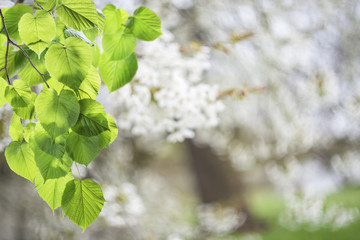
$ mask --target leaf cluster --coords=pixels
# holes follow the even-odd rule
[[[70,169],[74,163],[88,166],[103,148],[107,148],[117,137],[118,131],[113,117],[106,113],[103,106],[96,100],[102,79],[111,93],[120,88],[132,80],[137,70],[137,58],[134,52],[137,40],[152,41],[161,35],[161,22],[155,13],[146,7],[140,7],[131,16],[124,10],[109,4],[101,11],[96,8],[92,0],[36,0],[32,7],[20,4],[7,8],[0,9],[1,20],[0,29],[0,107],[7,103],[13,108],[12,122],[9,129],[9,134],[13,141],[7,146],[5,154],[9,167],[17,174],[33,182],[39,194],[54,211],[59,206],[68,218],[85,230],[98,216],[105,201],[101,188],[97,183],[90,179],[75,179]],[[32,91],[32,87],[40,84],[43,88],[39,94]],[[95,43],[97,39],[101,39],[103,52]]]

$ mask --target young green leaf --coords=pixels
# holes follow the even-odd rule
[[[20,41],[21,39],[19,35],[18,26],[18,24],[22,16],[27,13],[32,14],[33,10],[29,6],[21,4],[18,4],[13,7],[7,10],[5,14],[4,13],[5,23],[7,29],[11,38],[17,41]]]
[[[96,46],[91,47],[92,61],[92,65],[96,68],[100,67],[99,66],[101,53],[100,54],[100,50],[98,46],[99,45],[94,45]]]
[[[41,7],[47,11],[50,11],[51,10],[56,6],[57,0],[37,0],[37,4],[35,5],[36,7],[38,3],[39,5],[40,3]]]
[[[90,98],[95,100],[98,94],[101,84],[101,80],[98,72],[96,68],[92,66],[89,71],[87,76],[80,86],[79,89],[79,96],[81,99]]]
[[[118,60],[126,58],[130,56],[134,51],[136,47],[136,39],[134,35],[126,29],[122,29],[124,30],[120,30],[116,33],[110,34],[105,34],[102,41],[102,45],[105,53],[106,53],[108,57],[109,55],[111,60]]]
[[[70,128],[77,122],[80,110],[80,106],[75,95],[72,91],[68,90],[62,90],[59,95],[55,89],[51,88],[42,90],[35,103],[35,107],[39,121],[44,128],[53,138],[65,132]]]
[[[85,137],[87,136],[80,135],[75,132],[71,132],[68,137],[67,142],[66,149],[70,157],[76,162],[87,166],[100,152],[101,148],[100,147],[100,141],[99,136]]]
[[[8,84],[4,79],[0,77],[0,107],[2,107],[6,102],[7,104],[7,101],[5,97],[5,91],[6,87]]]
[[[64,32],[66,38],[71,37],[76,37],[82,40],[88,44],[92,46],[96,45],[95,44],[87,38],[87,37],[82,31],[78,31],[70,28],[66,28]]]
[[[101,148],[108,148],[111,143],[115,140],[118,134],[118,130],[115,122],[113,117],[111,115],[107,114],[108,125],[110,130],[111,131],[106,131],[102,132],[99,136],[100,140],[100,144]]]
[[[63,84],[58,81],[54,78],[49,78],[47,81],[47,82],[50,87],[50,88],[55,89],[58,94],[64,89],[68,88]],[[46,84],[44,83],[43,85],[43,89],[47,88]],[[66,90],[70,90],[72,89],[68,89]]]
[[[62,177],[67,175],[67,174],[70,170],[73,162],[71,158],[65,153],[62,159],[61,160],[41,150],[37,145],[38,144],[32,144],[32,147],[34,152],[35,160],[36,164],[39,169],[41,174],[45,181],[49,179],[54,179]]]
[[[109,56],[104,53],[101,58],[99,70],[101,76],[111,93],[112,92],[120,88],[132,80],[135,75],[138,68],[137,59],[135,54],[132,54],[128,57],[124,59],[118,60],[111,60]]]
[[[5,156],[8,164],[11,170],[15,172],[17,174],[29,180],[29,181],[33,182],[35,176],[38,169],[35,163],[34,158],[34,154],[28,143],[24,143],[22,144],[19,142],[14,142],[10,143],[7,147],[5,151]]]
[[[39,57],[43,50],[47,47],[49,42],[52,41],[55,36],[56,30],[56,26],[53,18],[48,12],[41,10],[35,11],[35,16],[28,13],[23,15],[19,23],[18,27],[20,36],[23,42],[28,45],[28,47],[37,53]]]
[[[31,135],[34,133],[36,124],[32,122],[29,122],[24,129],[24,137],[25,141],[29,143]]]
[[[46,54],[45,59],[45,63],[48,70],[52,77],[55,77],[58,81],[75,90],[77,90],[86,76],[90,68],[92,62],[91,57],[90,47],[85,42],[78,38],[74,37],[70,37],[65,40],[65,44],[56,43],[52,45]]]
[[[68,26],[78,31],[88,29],[98,25],[98,14],[95,5],[92,0],[62,0],[60,4],[56,7],[56,11],[62,22],[63,22]]]
[[[24,129],[19,117],[14,113],[13,112],[12,121],[12,122],[9,128],[9,134],[13,141],[15,141],[22,142],[22,141],[24,137]]]
[[[63,196],[61,206],[62,204],[62,209],[67,217],[79,226],[83,228],[83,231],[97,218],[101,211],[103,207],[105,200],[100,186],[92,180],[88,179],[82,180],[76,179],[67,183]]]
[[[101,32],[104,28],[106,20],[106,17],[105,16],[101,11],[97,10],[98,22],[96,26],[95,25],[95,29],[97,29],[99,34],[101,34],[100,30]]]
[[[70,181],[74,179],[72,174],[71,172],[66,175],[66,176],[55,179],[49,179],[45,182],[39,171],[36,175],[35,180],[35,187],[42,198],[50,207],[53,210],[61,206],[61,202],[65,188],[66,184]]]
[[[113,34],[119,31],[124,27],[122,26],[126,23],[123,20],[123,14],[126,16],[127,13],[124,10],[120,9],[116,9],[115,5],[109,4],[103,9],[103,14],[105,15],[106,19],[106,21],[104,29],[104,34]]]
[[[30,88],[25,81],[18,79],[20,80],[16,80],[13,82],[13,86],[10,85],[6,86],[5,93],[5,97],[10,105],[13,107],[27,107],[30,103],[32,98],[31,95],[31,90]]]
[[[111,133],[110,144],[117,138],[118,134],[118,129],[113,117],[111,115],[107,114],[107,119],[109,124],[109,128]]]
[[[66,141],[68,136],[68,132],[54,138],[52,138],[44,129],[41,125],[40,123],[36,123],[35,130],[32,141],[35,141],[36,145],[44,152],[48,154],[61,160],[65,152]]]
[[[31,95],[31,100],[30,104],[25,107],[13,107],[13,111],[20,117],[23,119],[27,119],[30,120],[34,118],[35,111],[34,104],[37,97],[36,93],[32,92]]]
[[[7,60],[7,65],[8,73],[10,78],[14,77],[17,74],[24,68],[27,63],[27,60],[21,51],[15,51],[13,46],[10,46]],[[0,69],[4,69],[5,67],[6,51],[6,47],[2,48],[0,48]],[[0,72],[0,77],[5,78],[6,78],[6,70],[5,72],[4,70]]]
[[[35,85],[40,84],[44,82],[42,78],[36,70],[32,67],[30,63],[28,63],[18,74],[18,76],[22,79],[27,82],[27,84],[31,87]],[[40,72],[46,74],[47,70],[45,66],[44,51],[40,59],[38,58],[36,54],[31,54],[30,57],[32,62]]]
[[[80,115],[78,121],[72,129],[75,132],[81,135],[89,137],[96,136],[105,131],[109,130],[108,123],[105,111],[102,105],[98,102],[94,100],[90,99],[84,99],[79,101],[80,105]]]
[[[127,24],[127,25],[138,39],[146,41],[152,41],[159,37],[162,33],[161,28],[161,21],[159,17],[151,10],[145,7],[138,7],[134,12],[134,16],[130,17],[129,18]]]

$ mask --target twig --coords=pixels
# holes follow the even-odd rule
[[[229,96],[233,97],[234,98],[242,98],[247,96],[249,92],[250,93],[256,93],[263,92],[265,89],[265,87],[257,88],[253,88],[249,89],[246,87],[241,88],[243,89],[230,89],[222,91],[219,92],[217,98],[217,99],[221,99],[226,97]]]
[[[5,62],[4,67],[9,85],[11,85],[9,76],[7,66],[8,59],[9,45],[10,44],[8,40],[7,45],[7,47],[5,57]],[[2,20],[3,28],[4,30],[5,28],[5,32],[8,37],[9,35],[7,29],[5,25],[5,22],[3,14],[1,8],[0,10],[0,15]],[[9,38],[8,39],[9,41]]]
[[[39,74],[48,88],[50,88],[44,76],[46,75],[42,73],[36,68],[36,67],[31,60],[29,56],[26,52],[26,51],[21,48],[21,46],[20,46],[13,41],[12,41],[10,37],[7,29],[5,23],[4,17],[1,8],[0,11],[0,15],[2,20],[3,26],[4,29],[6,34],[7,40],[7,47],[5,59],[5,69],[8,80],[9,85],[10,83],[10,81],[8,73],[7,65],[8,59],[9,45],[11,44],[20,49],[31,65]]]
[[[46,84],[49,89],[50,87],[47,82],[44,76],[46,75],[42,73],[36,68],[36,67],[31,60],[29,56],[26,52],[25,50],[24,50],[18,45],[11,40],[9,40],[9,42],[21,50],[23,54],[28,60],[32,67],[36,70],[43,80],[45,84]]]
[[[10,44],[8,40],[7,45],[7,46],[5,58],[5,66],[4,66],[6,73],[7,78],[9,85],[11,85],[9,76],[8,71],[7,65],[8,63],[8,58],[9,48]]]
[[[40,9],[46,11],[37,1],[38,0],[33,0]],[[47,10],[47,12],[48,12],[48,11]]]

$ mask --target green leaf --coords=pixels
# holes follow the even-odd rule
[[[35,112],[34,103],[37,97],[37,96],[33,91],[31,94],[31,101],[29,105],[25,107],[13,107],[13,111],[20,117],[23,119],[27,119],[29,120],[33,119]]]
[[[33,182],[35,176],[38,169],[35,163],[34,158],[34,154],[27,142],[22,144],[19,142],[11,142],[7,147],[5,152],[5,156],[8,164],[11,170],[15,172],[17,174],[27,179],[32,182]]]
[[[94,27],[94,28],[89,29],[85,30],[82,30],[82,31],[87,38],[91,41],[94,42],[95,40],[98,35],[98,29]]]
[[[32,14],[33,10],[29,6],[21,4],[18,4],[13,7],[7,10],[4,16],[6,26],[10,36],[12,40],[20,41],[21,39],[19,35],[18,26],[18,24],[22,16],[27,13]]]
[[[83,228],[83,231],[97,218],[101,211],[103,207],[105,200],[100,186],[92,180],[88,179],[82,180],[76,179],[67,183],[63,196],[62,201],[62,209],[67,217],[79,226]]]
[[[28,47],[37,53],[39,57],[43,51],[54,38],[56,33],[56,26],[53,18],[48,12],[41,10],[35,11],[35,16],[29,13],[23,15],[19,23],[18,27],[20,36],[23,42],[28,45]]]
[[[103,48],[107,55],[111,57],[112,60],[119,60],[128,57],[132,53],[133,53],[136,47],[136,39],[132,32],[128,29],[124,27],[124,22],[125,24],[124,18],[128,18],[129,15],[125,11],[121,9],[117,9],[114,5],[108,4],[103,10],[107,20],[104,30],[104,35],[102,43]]]
[[[92,47],[91,46],[92,61],[92,65],[96,68],[100,67],[99,66],[100,60],[100,55],[101,55],[99,47],[96,45]]]
[[[161,28],[161,21],[159,17],[151,10],[145,7],[140,7],[134,11],[134,16],[130,17],[128,20],[127,25],[138,39],[146,41],[150,41],[154,40],[159,37],[162,33]]]
[[[0,36],[0,50],[2,48],[6,48],[6,45],[5,47],[7,40],[7,39],[6,35],[2,34]],[[3,13],[4,15],[4,11],[2,8]],[[3,26],[1,25],[0,25],[1,27]],[[0,22],[1,24],[1,20]]]
[[[60,21],[59,17],[57,17],[55,18],[56,26],[56,35],[55,39],[59,42],[64,42],[65,38],[64,32],[67,27],[67,26]]]
[[[101,76],[111,93],[112,92],[120,88],[132,80],[136,73],[138,67],[136,55],[132,54],[128,57],[124,59],[118,60],[112,60],[104,53],[101,58],[99,70]]]
[[[107,119],[109,124],[109,128],[111,133],[110,144],[117,138],[118,134],[118,129],[113,117],[111,115],[107,114]]]
[[[97,25],[98,25],[98,16],[97,11],[94,4],[92,0],[62,0],[62,3],[56,7],[56,11],[62,22],[63,22],[68,26],[76,30],[81,31],[79,30],[89,29]]]
[[[6,86],[5,91],[5,97],[10,105],[13,107],[25,107],[29,105],[31,101],[31,90],[30,88],[25,81],[18,79],[20,80],[16,80],[13,82],[13,86],[9,85]]]
[[[9,128],[9,134],[13,141],[17,141],[20,142],[23,140],[24,136],[24,129],[19,117],[14,113],[13,112],[12,121],[12,122]]]
[[[53,138],[65,132],[70,128],[76,123],[79,116],[80,106],[75,95],[72,91],[68,90],[62,90],[59,95],[55,89],[50,88],[42,90],[35,103],[35,107],[39,121],[44,128]]]
[[[99,142],[100,142],[99,136],[85,137],[87,136],[80,135],[75,132],[71,132],[67,140],[66,150],[71,158],[76,162],[87,166],[100,152],[101,150]]]
[[[60,82],[75,90],[77,90],[86,76],[91,66],[91,55],[90,48],[85,42],[78,38],[73,37],[65,39],[65,45],[58,43],[52,45],[45,56],[45,60],[46,66],[51,76],[56,78]]]
[[[54,179],[49,179],[45,182],[39,171],[36,175],[35,180],[35,187],[42,198],[50,207],[53,210],[61,206],[61,202],[65,188],[66,184],[70,181],[74,179],[71,173],[69,173],[65,176],[60,178]]]
[[[96,26],[94,27],[97,28],[98,28],[98,30],[102,31],[104,28],[106,20],[106,17],[105,16],[101,11],[97,10],[98,20],[98,22]],[[100,32],[99,32],[100,34],[102,33]]]
[[[41,5],[43,9],[46,9],[44,10],[49,11],[53,9],[56,5],[57,0],[37,0],[37,3]],[[34,1],[34,5],[37,6],[37,5]]]
[[[34,133],[36,124],[32,122],[29,122],[24,129],[24,138],[26,142],[29,142],[31,135]]]
[[[47,80],[47,82],[50,87],[51,88],[56,90],[58,94],[59,93],[62,91],[62,90],[67,88],[66,86],[58,81],[54,78],[51,78]],[[47,87],[45,83],[43,85],[43,89],[46,89]]]
[[[12,47],[11,45],[9,49],[7,67],[9,75],[10,78],[14,77],[17,74],[24,68],[27,62],[27,59],[26,59],[21,51],[14,51],[13,45]],[[0,69],[4,69],[5,65],[6,53],[6,47],[4,47],[0,49]],[[5,78],[6,78],[6,71],[4,70],[0,72],[0,77]]]
[[[87,38],[87,37],[82,31],[78,31],[70,28],[66,28],[64,32],[64,33],[67,38],[70,37],[76,37],[82,40],[88,44],[92,46],[96,45],[95,44]]]
[[[7,101],[5,97],[5,92],[6,86],[9,84],[4,79],[0,77],[0,107],[2,107],[6,102],[7,104]]]
[[[54,179],[62,177],[67,175],[67,174],[70,170],[73,162],[71,158],[65,153],[62,159],[61,160],[41,150],[37,145],[38,144],[33,144],[32,146],[34,153],[36,165],[37,165],[43,178],[44,178],[46,182],[47,179]]]
[[[95,67],[91,67],[91,68],[89,71],[87,76],[80,86],[79,89],[79,95],[81,99],[90,98],[95,100],[98,94],[101,84],[101,80],[97,70]]]
[[[75,132],[81,135],[89,137],[96,136],[105,131],[109,130],[108,123],[105,111],[102,105],[96,101],[91,99],[84,99],[79,101],[80,105],[80,115],[78,121],[72,129]]]
[[[104,29],[104,34],[113,34],[117,32],[123,28],[123,24],[126,23],[122,21],[122,13],[121,9],[116,9],[115,5],[109,4],[103,9],[103,14],[105,15],[106,19],[106,21]]]
[[[108,34],[104,35],[102,42],[102,44],[104,51],[107,55],[108,56],[110,56],[111,60],[118,60],[129,57],[134,51],[136,47],[136,39],[134,35],[130,32],[123,30],[113,34]]]
[[[18,76],[22,79],[27,82],[27,84],[31,87],[35,85],[40,84],[44,82],[42,78],[36,70],[32,67],[30,63],[27,63],[25,67],[18,73]],[[40,72],[44,74],[47,74],[47,70],[45,64],[45,60],[43,56],[45,54],[42,54],[40,60],[35,53],[31,55],[29,55],[33,63]]]
[[[54,138],[51,137],[45,130],[42,126],[41,124],[37,123],[35,127],[35,131],[33,136],[33,140],[36,144],[39,149],[48,154],[61,160],[64,155],[65,151],[67,136],[68,138],[68,133],[63,134]],[[34,142],[31,143],[34,144]]]
[[[111,115],[107,114],[108,125],[110,130],[111,131],[105,131],[103,132],[99,135],[100,139],[100,144],[101,148],[108,148],[111,143],[116,139],[118,134],[118,130],[115,122],[113,117]]]

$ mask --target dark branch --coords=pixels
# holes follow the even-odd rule
[[[11,44],[20,49],[31,65],[39,74],[48,88],[50,88],[44,76],[46,75],[42,73],[36,68],[36,67],[31,60],[29,56],[26,52],[26,51],[21,48],[21,46],[20,46],[10,39],[10,37],[7,29],[5,23],[4,17],[1,8],[0,11],[0,15],[2,20],[3,26],[4,29],[6,34],[7,40],[7,49],[5,59],[5,66],[4,66],[8,80],[8,81],[10,85],[10,81],[8,73],[7,65],[8,59],[9,45]]]
[[[34,1],[38,7],[42,10],[47,11],[36,1],[38,0],[34,0]]]
[[[5,57],[5,62],[4,67],[9,85],[11,85],[9,76],[7,66],[8,59],[9,45],[10,44],[8,40],[7,45],[7,47]],[[5,22],[3,14],[1,8],[0,11],[0,15],[2,20],[3,28],[4,29],[6,34],[8,38],[9,41],[9,35],[7,29],[5,25]]]

